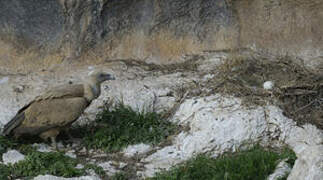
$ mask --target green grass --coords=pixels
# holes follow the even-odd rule
[[[80,169],[75,168],[78,163],[80,163],[79,160],[67,156],[62,152],[39,152],[35,150],[35,148],[30,145],[23,144],[19,144],[16,142],[7,138],[7,137],[0,136],[0,143],[2,148],[0,153],[1,157],[3,153],[7,151],[10,148],[16,149],[25,155],[25,159],[24,160],[12,165],[13,164],[6,165],[0,164],[0,179],[3,180],[26,177],[30,178],[39,175],[51,174],[52,175],[66,177],[75,177],[79,176],[86,175],[86,170],[93,169],[98,176],[104,177],[105,175],[103,168],[92,164],[86,164],[84,168]]]
[[[6,152],[9,148],[13,148],[13,147],[17,146],[17,143],[13,141],[6,137],[2,136],[0,136],[0,160],[2,160],[2,154]]]
[[[128,145],[140,143],[157,144],[166,139],[171,134],[175,132],[177,126],[167,121],[163,120],[159,114],[155,113],[141,113],[133,111],[132,109],[123,105],[119,105],[113,111],[105,107],[97,116],[95,122],[91,125],[73,130],[74,132],[78,130],[77,135],[82,137],[84,145],[90,148],[102,149],[108,152],[112,152],[120,150]],[[0,156],[9,149],[16,149],[27,156],[24,160],[12,165],[0,165],[0,179],[8,179],[8,175],[10,178],[31,177],[44,174],[48,174],[65,177],[73,177],[86,175],[86,169],[93,169],[96,173],[102,177],[105,177],[105,173],[102,168],[92,164],[86,164],[83,169],[76,169],[75,166],[80,162],[76,159],[65,156],[62,152],[52,152],[46,153],[36,151],[31,145],[25,144],[27,141],[22,142],[10,139],[6,137],[0,136]],[[126,179],[126,174],[116,174],[112,179],[120,180],[121,179]]]
[[[82,138],[84,143],[88,148],[102,149],[108,152],[114,152],[118,151],[127,146],[139,143],[146,143],[154,145],[159,143],[167,138],[170,134],[174,133],[176,129],[175,125],[163,119],[162,119],[160,115],[154,112],[150,112],[144,113],[140,112],[136,112],[129,107],[123,105],[119,105],[113,110],[111,110],[107,107],[102,110],[97,116],[95,121],[95,125],[82,132],[86,136]]]
[[[36,176],[42,174],[42,175],[49,174],[58,176],[69,177],[80,176],[85,174],[84,169],[77,169],[74,167],[78,164],[77,160],[66,156],[62,153],[54,152],[45,153],[34,151],[26,155],[25,160],[9,166],[11,170],[11,176],[16,177],[31,177]]]
[[[165,171],[158,174],[150,180],[202,180],[206,179],[219,180],[262,180],[267,178],[274,170],[279,161],[285,158],[289,158],[288,162],[292,165],[296,159],[295,155],[292,151],[288,150],[284,150],[280,153],[266,150],[258,146],[247,151],[231,154],[227,154],[222,156],[215,159],[209,157],[205,155],[200,155],[193,159],[179,166],[173,168],[169,171]]]
[[[110,177],[109,180],[127,180],[132,178],[125,173],[119,172],[121,173],[117,173]]]
[[[9,167],[6,166],[2,164],[0,164],[0,179],[2,180],[6,180],[10,178],[8,178],[10,175],[10,171]]]

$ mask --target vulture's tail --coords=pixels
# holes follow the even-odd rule
[[[17,114],[14,118],[5,125],[3,131],[3,135],[9,135],[12,131],[14,129],[21,124],[21,122],[25,119],[25,115],[24,112],[20,112],[22,113]]]

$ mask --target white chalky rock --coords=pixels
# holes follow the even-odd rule
[[[80,164],[76,164],[78,165],[74,168],[79,169],[83,169],[84,167],[84,165]]]
[[[278,179],[283,177],[291,172],[291,168],[289,164],[285,161],[288,159],[284,159],[286,160],[281,161],[277,166],[275,170],[267,179],[268,180],[278,180]]]
[[[296,161],[291,173],[288,178],[288,180],[321,180],[323,177],[323,131],[318,129],[314,126],[309,124],[302,127],[294,127],[286,141],[292,148],[296,154],[298,158]]]
[[[3,84],[8,82],[9,78],[7,77],[3,77],[1,78],[0,79],[0,84]]]
[[[67,152],[66,151],[65,155],[72,158],[77,158],[77,155],[73,152],[69,152],[71,151]]]
[[[105,172],[106,170],[106,172],[109,176],[113,176],[112,175],[119,172],[119,170],[117,170],[112,164],[114,163],[111,161],[107,161],[109,162],[104,162],[97,165],[101,167],[102,167]]]
[[[290,175],[289,174],[288,180],[317,180],[322,179],[323,175],[323,132],[312,125],[308,124],[301,127],[297,126],[295,122],[287,117],[283,116],[282,110],[274,106],[269,106],[266,112],[270,135],[271,138],[275,138],[285,143],[295,152],[298,159],[296,161]],[[272,140],[271,143],[275,143]]]
[[[299,128],[294,121],[284,116],[282,110],[274,106],[247,108],[242,105],[239,99],[217,95],[214,96],[188,99],[184,102],[174,116],[173,120],[183,126],[188,126],[190,130],[187,132],[182,132],[173,140],[173,145],[162,148],[141,161],[145,164],[146,170],[141,173],[145,177],[150,177],[162,169],[168,169],[172,166],[189,159],[200,153],[208,152],[216,156],[225,152],[233,152],[238,148],[242,148],[246,147],[250,144],[260,143],[267,146],[277,146],[288,145],[296,154],[298,158],[293,168],[289,177],[290,180],[306,179],[313,180],[320,179],[323,175],[323,138],[322,131],[311,125],[305,125]]]
[[[35,144],[31,145],[37,149],[37,151],[42,152],[52,152],[53,151],[49,145],[43,143],[39,144],[37,143],[33,143]]]
[[[128,165],[127,163],[121,162],[119,164],[119,168],[122,169]]]
[[[142,144],[132,145],[131,145],[124,149],[123,152],[125,156],[130,157],[135,156],[133,155],[138,155],[146,153],[151,150],[151,146],[146,144],[140,143]]]
[[[24,160],[25,156],[19,152],[15,150],[9,150],[9,151],[3,154],[2,157],[4,164],[8,165],[9,164],[14,164],[20,161]]]
[[[189,132],[181,132],[175,139],[172,146],[165,147],[143,160],[146,168],[144,175],[150,177],[162,169],[168,169],[174,165],[189,159],[199,153],[208,152],[212,152],[213,156],[229,151],[233,152],[238,148],[259,142],[266,134],[267,126],[265,119],[264,108],[260,107],[249,109],[242,107],[240,100],[232,98],[225,98],[220,95],[198,98],[187,99],[180,107],[173,118],[173,121],[190,128]]]
[[[158,112],[170,110],[176,110],[172,121],[177,122],[183,126],[188,126],[189,131],[183,131],[174,137],[173,144],[169,146],[156,148],[156,152],[141,160],[146,168],[136,172],[144,177],[151,176],[162,168],[167,169],[172,166],[189,159],[195,155],[201,153],[208,152],[215,157],[224,152],[233,152],[238,148],[244,148],[251,144],[261,143],[266,146],[278,146],[287,145],[294,150],[298,158],[289,176],[289,180],[311,180],[322,179],[323,144],[322,131],[310,124],[299,128],[294,121],[284,116],[281,109],[274,106],[247,108],[242,105],[239,99],[222,95],[216,95],[208,97],[198,97],[187,99],[184,102],[180,101],[182,87],[193,82],[203,82],[200,72],[212,74],[207,76],[203,80],[209,79],[216,70],[216,66],[226,58],[220,54],[198,62],[198,72],[179,72],[171,74],[165,74],[158,72],[146,72],[143,68],[128,66],[124,63],[118,62],[111,66],[101,64],[92,68],[106,70],[113,70],[117,80],[104,83],[102,87],[102,95],[96,99],[77,122],[89,122],[95,118],[99,108],[105,100],[119,99],[136,110],[145,111],[154,111]],[[80,82],[79,77],[85,77],[90,70],[86,67],[77,67],[72,71],[49,74],[32,73],[25,76],[15,75],[4,79],[0,77],[0,129],[15,115],[20,108],[50,87],[68,83],[65,77],[76,77],[70,80],[76,84]],[[18,94],[11,89],[18,84],[23,84],[29,87],[22,92]],[[201,90],[212,93],[207,86]],[[174,104],[181,103],[178,110]],[[44,176],[48,179],[53,176]],[[265,88],[270,89],[271,85]],[[86,149],[82,150],[86,154]]]

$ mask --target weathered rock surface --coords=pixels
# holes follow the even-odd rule
[[[133,157],[135,155],[140,155],[146,153],[152,149],[151,146],[146,144],[141,143],[136,145],[131,145],[124,149],[122,152],[126,157]]]
[[[115,1],[99,0],[42,0],[23,1],[19,0],[1,0],[0,5],[0,65],[20,71],[24,69],[32,70],[36,67],[45,67],[49,64],[58,64],[65,60],[72,60],[83,55],[86,61],[96,61],[100,59],[104,61],[107,57],[111,59],[129,58],[138,59],[144,59],[148,62],[168,63],[181,60],[182,54],[193,54],[207,51],[242,48],[248,48],[265,53],[277,55],[290,55],[299,57],[305,60],[306,65],[317,67],[323,61],[322,56],[323,48],[322,16],[323,4],[321,0],[296,1],[292,0],[281,1],[277,0],[268,1],[264,0],[216,0],[124,0]],[[18,64],[25,64],[24,68]]]
[[[278,179],[283,177],[289,174],[291,170],[291,168],[289,164],[284,160],[280,162],[277,166],[274,172],[269,176],[267,180],[278,180]]]
[[[191,86],[198,82],[206,82],[217,75],[214,71],[224,55],[221,54],[197,63],[197,67],[209,67],[206,71],[179,71],[146,70],[148,65],[136,64],[129,64],[123,61],[118,61],[97,65],[90,68],[83,66],[75,68],[69,67],[64,70],[38,72],[25,75],[7,75],[8,79],[0,84],[0,121],[2,125],[9,121],[19,108],[48,87],[72,82],[77,83],[82,80],[77,78],[85,76],[93,69],[100,69],[116,75],[117,80],[102,84],[102,95],[94,101],[77,123],[87,123],[93,120],[99,108],[107,101],[117,102],[122,100],[125,104],[140,111],[166,111],[171,110],[170,120],[177,123],[186,128],[171,139],[171,144],[158,147],[152,147],[149,151],[138,151],[142,145],[131,146],[127,148],[131,153],[136,152],[140,153],[139,160],[130,166],[141,166],[136,173],[141,177],[149,177],[163,169],[168,169],[172,166],[189,159],[200,153],[209,153],[216,157],[225,152],[233,152],[239,149],[245,149],[257,143],[266,146],[280,147],[287,144],[296,154],[298,158],[288,179],[321,179],[323,158],[322,152],[323,132],[312,125],[297,126],[293,120],[284,116],[282,110],[275,106],[270,105],[258,106],[245,106],[241,99],[214,93],[210,95],[200,96],[197,90],[209,92],[206,86],[199,90],[197,86]],[[89,161],[101,164],[111,175],[119,171],[121,167],[112,165],[108,159],[104,162],[89,158]],[[20,92],[16,92],[13,87],[19,85],[26,87]],[[36,178],[46,178],[51,176],[40,176]],[[91,156],[96,154],[90,151]]]
[[[5,153],[2,155],[3,163],[7,165],[8,164],[14,164],[25,159],[25,156],[19,152],[15,150],[9,150],[9,151]]]
[[[110,176],[118,172],[121,172],[115,168],[116,167],[112,165],[113,163],[112,161],[108,161],[108,162],[99,163],[98,166],[102,167],[105,172]]]
[[[36,148],[37,151],[42,152],[52,152],[53,151],[51,147],[48,145],[43,143],[39,144],[35,143],[36,144],[31,145]]]

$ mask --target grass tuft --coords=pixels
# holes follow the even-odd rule
[[[295,155],[292,151],[288,150],[284,150],[280,153],[266,150],[258,146],[257,146],[247,151],[224,155],[214,159],[206,155],[199,155],[195,158],[177,167],[173,167],[170,171],[165,171],[158,174],[150,180],[182,180],[199,179],[228,180],[261,180],[265,179],[272,173],[273,173],[277,165],[282,159],[289,158],[288,162],[292,165],[296,159]]]
[[[12,141],[8,138],[4,136],[0,136],[0,160],[2,160],[2,154],[6,152],[9,148],[12,148],[18,144]]]
[[[117,173],[110,177],[109,179],[112,180],[127,180],[132,178],[128,175],[126,174],[128,173],[124,173],[120,172],[122,173]]]
[[[5,164],[0,164],[0,180],[6,180],[20,178],[31,178],[35,176],[40,175],[50,174],[55,176],[68,177],[73,177],[82,176],[87,174],[86,170],[93,169],[95,173],[104,178],[105,173],[102,167],[99,167],[93,164],[86,164],[84,168],[80,169],[75,168],[78,163],[80,163],[79,160],[67,156],[62,152],[39,152],[33,147],[29,144],[20,144],[6,137],[0,136],[0,145],[1,149],[0,154],[1,155],[9,149],[16,149],[25,155],[25,159],[15,164],[3,165]]]
[[[154,112],[149,112],[145,113],[141,112],[136,112],[129,107],[122,105],[118,105],[115,109],[111,110],[107,107],[104,108],[103,111],[98,114],[95,123],[89,131],[85,133],[85,137],[83,137],[83,141],[85,145],[89,148],[102,149],[108,152],[116,152],[129,145],[140,143],[146,143],[154,145],[159,143],[167,138],[171,134],[175,132],[176,126],[170,122],[162,119],[160,115]]]
[[[1,164],[0,165],[0,178],[1,180],[5,180],[9,179],[10,174],[10,170],[9,167],[5,166],[7,165]]]
[[[77,160],[66,156],[62,153],[58,152],[52,152],[46,153],[34,151],[28,154],[27,154],[24,161],[21,161],[13,165],[8,165],[11,170],[11,176],[16,178],[21,177],[33,177],[33,176],[49,174],[58,176],[67,177],[71,177],[80,176],[84,174],[84,169],[76,169],[75,167],[77,164]]]

